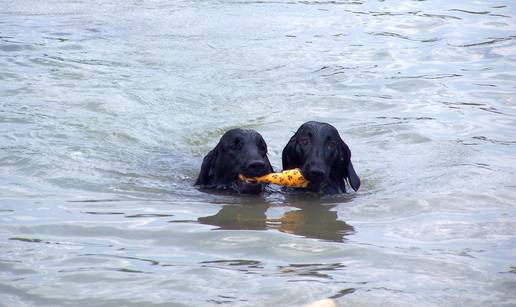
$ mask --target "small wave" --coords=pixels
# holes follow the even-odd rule
[[[422,42],[420,43],[435,42],[441,40],[441,39],[436,37],[434,38],[422,39],[418,39],[412,38],[407,36],[392,32],[369,32],[368,34],[376,36],[383,36],[394,37],[406,40],[413,41]]]
[[[466,13],[471,14],[482,15],[486,15],[490,13],[490,11],[472,11],[460,9],[449,9],[449,11],[454,11]]]
[[[468,44],[464,44],[458,45],[449,44],[450,46],[457,47],[472,47],[486,45],[492,45],[501,42],[508,41],[512,40],[516,38],[516,36],[507,36],[509,37],[495,38],[487,38],[488,40],[486,41]]]
[[[516,141],[500,140],[493,139],[483,136],[473,136],[472,139],[473,139],[485,142],[489,142],[494,144],[505,145],[516,145]]]
[[[464,75],[456,74],[434,74],[432,75],[426,75],[406,76],[395,76],[388,78],[391,79],[441,79],[448,78],[461,77]]]
[[[152,265],[158,265],[161,263],[160,262],[155,260],[142,258],[128,256],[105,254],[85,253],[87,254],[81,254],[77,256],[90,257],[99,257],[114,258],[132,260],[140,261],[149,263]]]

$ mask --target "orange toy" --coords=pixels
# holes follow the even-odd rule
[[[239,177],[242,181],[253,182],[271,183],[283,186],[292,187],[305,188],[309,183],[303,176],[300,169],[296,168],[297,169],[287,170],[277,173],[272,173],[259,177],[246,177],[240,174]]]

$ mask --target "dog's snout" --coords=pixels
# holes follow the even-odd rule
[[[250,161],[247,165],[247,168],[252,172],[256,174],[261,173],[265,170],[266,166],[265,162],[260,160],[252,160],[254,161]]]
[[[324,178],[325,174],[325,173],[322,169],[316,168],[311,168],[309,172],[308,171],[309,178],[312,178],[312,180],[319,179],[320,179]]]

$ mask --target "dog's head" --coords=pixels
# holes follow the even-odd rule
[[[283,150],[282,157],[283,169],[301,168],[303,174],[310,182],[308,189],[315,192],[326,191],[345,192],[345,180],[347,180],[352,188],[356,191],[360,188],[360,180],[355,171],[351,162],[351,152],[349,148],[341,138],[336,128],[329,124],[325,123],[311,121],[303,124],[292,137]]]
[[[241,193],[250,194],[257,194],[263,191],[265,185],[260,183],[252,182],[246,182],[239,179],[239,175],[243,175],[247,177],[258,177],[273,172],[273,170],[267,156],[267,146],[262,136],[257,132],[253,130],[241,129],[233,129],[226,132],[221,138],[218,144],[205,157],[202,164],[200,173],[195,184],[205,188],[231,189]]]

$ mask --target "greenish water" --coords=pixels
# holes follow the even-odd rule
[[[0,305],[11,306],[170,306],[299,306],[320,298],[334,298],[339,306],[459,306],[516,305],[516,74],[516,8],[511,1],[87,1],[20,1],[0,1]],[[334,124],[353,152],[353,163],[363,182],[360,192],[337,196],[288,195],[275,188],[259,197],[203,193],[192,187],[203,157],[228,128],[243,127],[257,129],[268,142],[270,160],[277,171],[281,166],[281,150],[297,127],[310,119]]]

